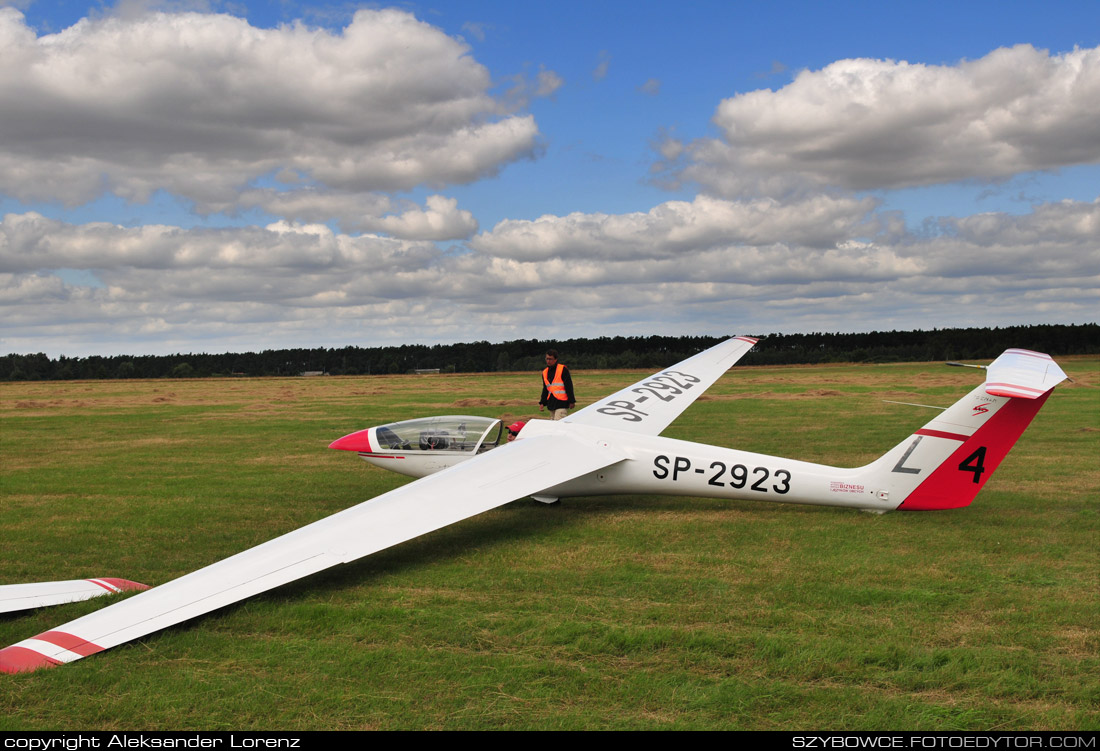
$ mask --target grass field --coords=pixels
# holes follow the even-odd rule
[[[70,665],[31,674],[0,676],[0,729],[657,729],[1098,729],[1100,719],[1100,357],[1060,360],[1076,383],[1060,386],[972,507],[953,511],[876,515],[833,509],[656,496],[569,499],[554,508],[524,500]],[[0,584],[109,575],[159,584],[400,485],[407,480],[325,447],[331,440],[361,427],[432,414],[533,417],[538,375],[0,383]],[[977,383],[981,373],[934,364],[733,369],[665,435],[849,467],[873,459],[931,418],[932,411],[882,400],[948,405]],[[99,600],[0,616],[0,646],[6,646],[109,604]],[[638,372],[575,372],[581,405],[638,379]]]

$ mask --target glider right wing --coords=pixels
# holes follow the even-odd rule
[[[560,434],[549,434],[516,441],[335,514],[253,548],[0,651],[0,673],[24,672],[74,661],[341,563],[346,563],[625,459],[625,455],[607,445]]]
[[[657,436],[719,378],[754,346],[758,339],[743,336],[729,339],[675,365],[648,377],[570,415],[564,421],[610,428],[637,434]]]

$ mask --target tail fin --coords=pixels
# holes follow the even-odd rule
[[[884,488],[891,500],[901,499],[896,508],[907,510],[926,510],[964,507],[971,503],[1045,402],[1053,388],[1067,376],[1047,354],[1010,348],[987,367],[986,381],[877,461],[868,467],[877,485]]]

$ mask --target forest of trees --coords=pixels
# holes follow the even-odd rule
[[[257,353],[91,356],[50,358],[45,353],[0,355],[0,381],[301,375],[305,372],[322,372],[333,375],[396,374],[421,369],[438,369],[442,372],[482,372],[536,370],[542,368],[545,349],[556,348],[572,370],[658,368],[673,364],[720,341],[725,337],[681,336],[616,337],[556,341],[532,339],[493,343],[478,341],[460,344],[267,350]],[[1017,347],[1061,355],[1100,353],[1100,323],[1073,325],[1045,325],[857,333],[765,334],[744,361],[744,365],[838,362],[881,362],[992,359],[1009,347]]]

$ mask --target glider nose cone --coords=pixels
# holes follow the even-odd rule
[[[368,428],[347,435],[338,439],[330,444],[328,448],[332,449],[361,452],[372,452],[370,434],[372,429]]]

